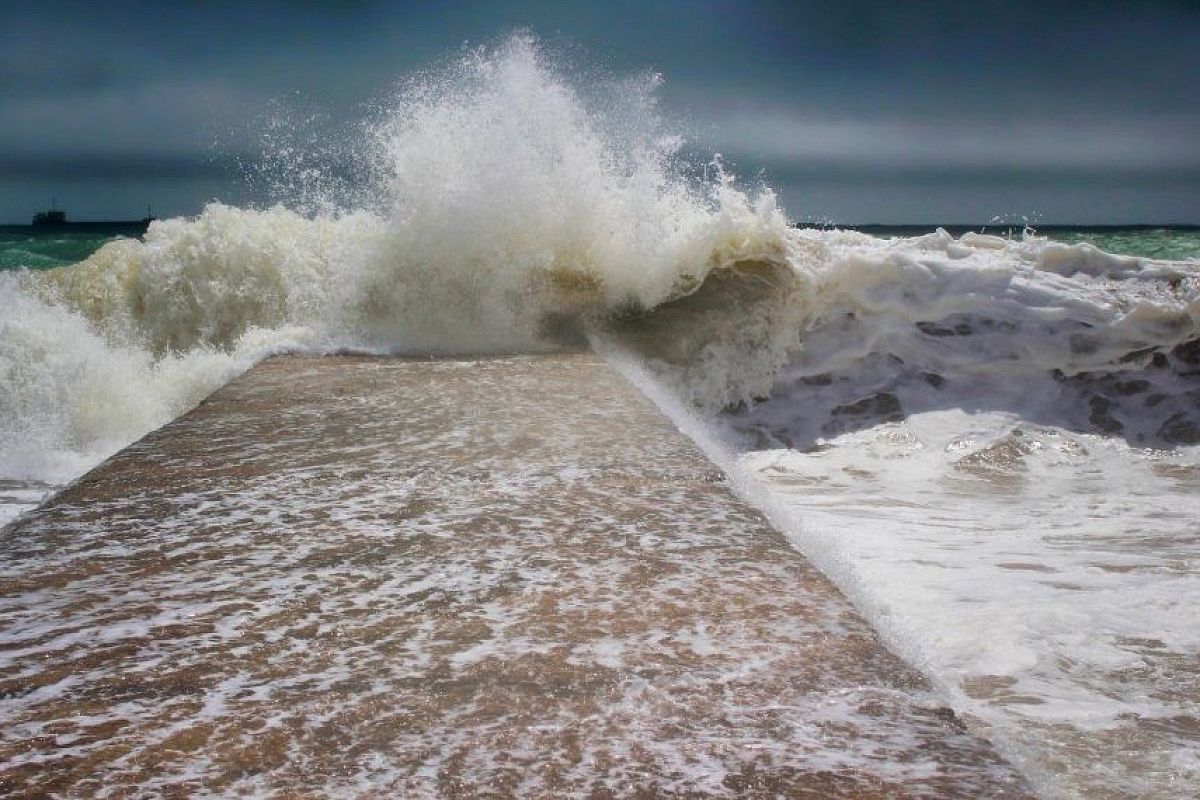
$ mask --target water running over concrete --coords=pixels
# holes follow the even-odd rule
[[[257,794],[416,797],[687,796],[1020,797],[1027,792],[1018,775],[932,696],[922,678],[892,655],[840,594],[729,488],[723,475],[638,391],[593,354],[569,354],[468,360],[288,357],[265,361],[184,416],[118,454],[0,535],[0,794],[79,796]]]

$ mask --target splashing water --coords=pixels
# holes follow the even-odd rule
[[[198,218],[153,222],[143,241],[114,241],[72,268],[0,276],[5,315],[0,343],[6,379],[0,387],[0,474],[58,482],[184,410],[232,375],[279,348],[360,349],[392,352],[530,351],[555,346],[544,333],[566,320],[652,306],[699,286],[709,271],[781,249],[787,226],[768,192],[754,202],[725,181],[704,185],[685,179],[674,161],[680,140],[665,134],[653,108],[656,76],[620,84],[626,114],[607,117],[594,110],[554,71],[528,37],[516,36],[497,48],[475,51],[447,72],[415,78],[401,93],[391,116],[374,127],[361,159],[382,166],[373,173],[387,210],[331,212],[308,217],[282,207],[251,211],[212,203]]]
[[[656,75],[576,88],[525,35],[410,80],[364,139],[357,171],[376,199],[352,209],[298,199],[308,212],[209,205],[198,218],[155,221],[142,241],[116,240],[71,268],[0,273],[0,487],[16,510],[185,410],[255,361],[280,350],[407,352],[534,351],[582,334],[633,352],[638,365],[730,440],[737,466],[760,482],[798,546],[836,579],[904,654],[929,671],[955,705],[1055,796],[1193,795],[1200,784],[1196,744],[1200,628],[1189,611],[1200,598],[1195,520],[1200,431],[1200,273],[1195,264],[1112,256],[1088,245],[943,233],[886,240],[852,232],[791,230],[768,189],[748,195],[715,164],[712,180],[696,179],[655,107]]]

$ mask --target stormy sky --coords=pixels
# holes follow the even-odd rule
[[[1200,222],[1200,1],[1127,2],[873,2],[765,2],[698,0],[575,2],[229,2],[1,3],[0,25],[0,222],[22,222],[54,197],[77,218],[138,217],[152,201],[156,215],[196,213],[210,198],[242,203],[257,199],[232,164],[248,158],[265,116],[282,101],[321,111],[328,119],[357,119],[407,73],[524,27],[581,67],[619,74],[653,69],[663,74],[662,107],[690,134],[695,148],[720,151],[743,175],[758,176],[777,189],[790,217],[839,222],[986,222],[997,217],[1071,223]]]

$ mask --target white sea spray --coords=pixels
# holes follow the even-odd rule
[[[697,180],[680,157],[681,142],[655,109],[656,75],[614,82],[600,100],[570,82],[529,37],[518,36],[406,83],[363,145],[378,200],[359,210],[246,209],[211,203],[197,218],[155,221],[143,239],[110,242],[81,264],[49,271],[0,273],[0,478],[42,485],[67,482],[142,434],[170,420],[262,357],[282,350],[459,353],[550,350],[581,329],[623,344],[669,393],[737,441],[732,459],[770,491],[793,540],[839,583],[902,652],[929,672],[958,707],[978,720],[1053,793],[1069,796],[1107,787],[1134,793],[1200,785],[1183,735],[1164,734],[1120,715],[1166,721],[1187,711],[1161,676],[1200,647],[1188,602],[1199,602],[1191,530],[1200,436],[1200,268],[1195,264],[1110,255],[1088,245],[968,234],[886,239],[853,232],[791,229],[769,190],[744,192],[718,165]],[[1143,699],[1130,704],[1112,696],[1116,684],[1136,686]],[[1067,766],[1055,775],[1039,751],[1062,753]],[[1079,748],[1080,731],[1100,731],[1100,749]],[[1100,760],[1109,765],[1094,782],[1085,769]],[[1121,758],[1109,758],[1120,741],[1136,743]]]

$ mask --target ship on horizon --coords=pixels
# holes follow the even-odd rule
[[[89,229],[115,227],[140,227],[144,231],[150,223],[156,220],[148,204],[147,215],[139,220],[110,220],[88,221],[73,221],[68,219],[66,211],[57,208],[56,200],[51,203],[50,209],[35,212],[32,219],[31,226],[41,228],[51,227],[59,228]]]
[[[60,225],[69,224],[64,210],[52,210],[35,212],[32,221],[32,225],[37,226]]]

